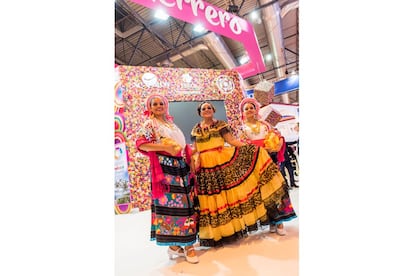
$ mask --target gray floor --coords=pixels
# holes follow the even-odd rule
[[[200,262],[196,264],[190,264],[182,257],[169,261],[165,247],[158,246],[153,242],[149,241],[150,211],[138,212],[115,216],[115,276],[177,275],[218,276],[242,275],[257,276],[264,275],[297,276],[299,272],[298,250],[299,246],[299,189],[292,189],[290,195],[298,218],[284,224],[288,233],[287,236],[280,236],[275,233],[269,233],[268,227],[261,229],[240,242],[217,249],[213,248],[196,247]]]

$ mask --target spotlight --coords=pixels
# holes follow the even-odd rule
[[[259,16],[257,11],[254,11],[250,13],[250,19],[252,20],[256,20]]]
[[[262,22],[262,20],[261,19],[258,11],[254,10],[255,11],[251,12],[249,16],[251,21],[257,24],[261,24]]]
[[[202,33],[202,32],[206,31],[206,30],[202,24],[196,24],[195,26],[194,24],[193,30],[198,33]]]
[[[161,10],[156,10],[154,16],[157,18],[165,21],[166,20],[170,17],[169,16],[165,11]]]
[[[248,56],[244,55],[239,58],[239,62],[240,64],[244,64],[248,62],[250,60]]]

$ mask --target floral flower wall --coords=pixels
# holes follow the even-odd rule
[[[220,100],[224,101],[227,120],[233,130],[237,131],[241,127],[238,105],[246,95],[241,86],[241,79],[238,72],[230,70],[195,69],[185,68],[178,68],[123,66],[118,66],[114,69],[116,73],[115,96],[115,113],[118,119],[123,118],[122,135],[119,127],[115,134],[118,139],[122,136],[126,144],[128,163],[129,180],[132,207],[142,211],[150,209],[151,200],[150,193],[149,159],[137,151],[135,144],[137,133],[146,118],[144,114],[145,108],[145,100],[150,94],[155,93],[163,95],[170,101],[191,101]]]

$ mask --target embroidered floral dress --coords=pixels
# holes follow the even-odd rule
[[[197,239],[197,215],[194,209],[194,185],[189,176],[190,169],[184,158],[185,138],[181,130],[174,123],[163,124],[153,118],[146,121],[139,134],[139,138],[136,143],[138,150],[140,145],[147,143],[175,143],[182,149],[176,156],[172,156],[164,152],[147,152],[140,150],[140,152],[150,157],[152,186],[154,181],[161,178],[162,182],[166,189],[160,197],[156,198],[152,197],[151,212],[151,240],[155,240],[157,245],[176,246],[185,246],[194,244]],[[158,170],[153,167],[160,168]]]
[[[257,222],[265,225],[270,223],[275,224],[297,217],[290,202],[289,196],[277,167],[264,148],[253,145],[248,145],[240,147],[226,147],[223,135],[231,130],[226,122],[218,120],[208,128],[201,128],[200,124],[195,125],[192,130],[191,135],[199,155],[201,165],[197,175],[197,190],[200,207],[199,230],[200,245],[212,247],[221,245],[226,242],[230,242],[245,236],[247,232],[258,229]]]

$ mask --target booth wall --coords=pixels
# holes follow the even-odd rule
[[[116,99],[115,113],[121,113],[124,120],[124,130],[122,135],[125,141],[128,161],[128,167],[130,194],[130,200],[132,207],[142,211],[150,209],[151,200],[150,189],[149,161],[147,157],[138,152],[135,143],[137,139],[137,134],[146,119],[144,115],[146,98],[153,93],[164,95],[171,102],[185,102],[220,101],[224,103],[223,115],[237,136],[241,126],[238,105],[245,96],[240,83],[240,76],[238,72],[230,70],[220,70],[177,68],[122,66],[115,67],[116,75]],[[197,113],[195,105],[192,114],[187,114],[191,111],[185,110],[187,118],[199,122],[200,118]],[[189,123],[181,119],[174,122],[180,126]],[[188,128],[184,134],[188,137]],[[119,131],[115,134],[120,136]]]

